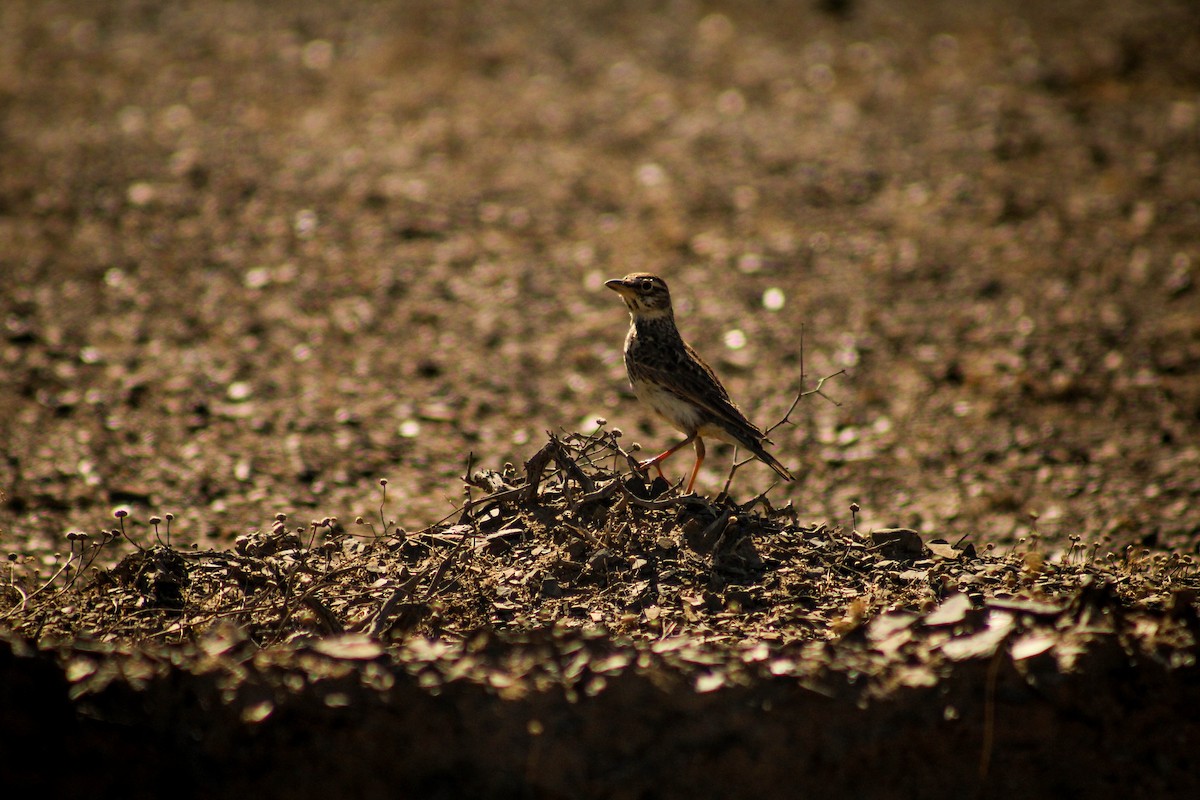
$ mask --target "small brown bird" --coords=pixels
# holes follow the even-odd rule
[[[607,281],[605,285],[620,294],[630,311],[631,325],[625,341],[624,359],[632,389],[639,399],[688,437],[684,441],[640,465],[644,469],[656,466],[689,443],[695,441],[696,461],[686,489],[690,493],[705,455],[703,437],[708,436],[745,448],[785,480],[793,480],[792,474],[762,446],[771,443],[764,432],[745,417],[713,371],[682,338],[676,326],[668,286],[661,278],[647,273],[633,273],[622,278]]]

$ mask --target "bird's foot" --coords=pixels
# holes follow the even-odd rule
[[[639,472],[646,473],[652,466],[657,472],[659,477],[666,479],[661,469],[660,463],[661,459],[656,457],[648,460],[638,462],[637,468]]]

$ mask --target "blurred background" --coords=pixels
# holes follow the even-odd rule
[[[1070,538],[1195,552],[1200,536],[1200,9],[1194,2],[579,2],[160,2],[5,0],[0,22],[0,551],[65,550],[64,533],[113,526],[112,508],[129,507],[134,531],[152,514],[174,513],[177,538],[217,547],[285,512],[293,522],[377,515],[380,477],[389,479],[387,515],[414,529],[452,512],[469,453],[478,468],[522,464],[551,430],[590,430],[601,417],[649,450],[679,439],[631,398],[620,357],[628,315],[602,281],[641,269],[662,274],[673,287],[680,327],[757,423],[775,423],[804,383],[846,369],[804,402],[772,438],[799,481],[771,491],[775,503],[794,502],[802,520],[850,525],[849,504],[859,503],[858,528],[911,525],[926,534],[1004,544],[1034,533],[1065,548]],[[774,475],[757,463],[738,472],[733,493],[743,501],[768,487]],[[713,447],[697,488],[720,490],[732,451]],[[690,470],[691,452],[667,463],[671,478]]]

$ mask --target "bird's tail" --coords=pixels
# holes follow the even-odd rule
[[[748,449],[760,460],[770,467],[785,481],[793,481],[794,477],[790,471],[772,455],[764,449],[762,445],[754,442],[753,446],[748,446]]]
[[[745,448],[779,475],[784,481],[791,481],[796,480],[791,472],[769,452],[765,449],[764,445],[772,443],[760,429],[743,420],[743,425],[721,424],[718,432],[713,432],[716,437]]]
[[[730,431],[735,437],[739,444],[747,449],[757,458],[770,467],[785,481],[793,481],[794,477],[790,471],[770,453],[764,447],[764,443],[771,443],[765,436],[751,438],[746,431],[739,430],[737,431]]]

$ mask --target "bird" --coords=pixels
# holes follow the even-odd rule
[[[727,390],[715,373],[682,337],[676,325],[669,289],[663,278],[648,273],[636,272],[621,278],[606,281],[605,286],[617,292],[629,309],[631,323],[624,345],[624,361],[631,386],[638,399],[686,436],[684,440],[654,458],[638,463],[642,472],[653,466],[661,472],[661,463],[687,444],[694,442],[696,458],[686,492],[691,493],[705,454],[704,437],[710,437],[745,448],[786,481],[794,480],[792,473],[763,447],[770,442],[764,431],[751,422],[731,399]]]

